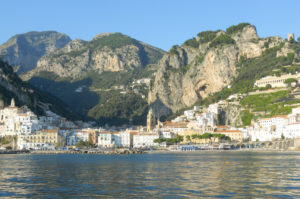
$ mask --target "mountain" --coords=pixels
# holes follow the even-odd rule
[[[28,83],[24,82],[20,79],[16,73],[14,73],[13,69],[8,63],[3,61],[0,58],[0,109],[8,105],[13,97],[16,101],[16,105],[21,106],[25,105],[28,107],[38,115],[43,115],[46,110],[50,110],[60,115],[69,119],[80,119],[80,117],[70,110],[70,108],[57,98],[46,92],[41,91],[37,89]]]
[[[195,38],[189,39],[180,46],[175,45],[166,53],[159,49],[136,40],[120,33],[106,33],[97,35],[90,41],[85,41],[78,39],[69,42],[60,48],[48,52],[36,61],[36,67],[29,71],[22,73],[20,77],[41,90],[49,92],[57,97],[70,107],[73,111],[87,119],[93,119],[102,124],[113,124],[118,125],[128,123],[145,124],[147,112],[150,106],[157,117],[168,116],[181,111],[194,105],[207,105],[222,99],[226,99],[229,95],[236,93],[246,93],[253,90],[255,80],[280,70],[285,71],[285,66],[300,63],[300,44],[293,39],[287,40],[277,36],[264,38],[260,38],[257,34],[256,27],[248,23],[242,23],[230,27],[225,30],[209,31],[200,32]],[[246,114],[240,114],[237,124],[241,124],[241,118]],[[228,115],[240,113],[239,108]],[[236,123],[234,120],[228,123]]]
[[[241,23],[241,24],[227,28],[225,32],[221,30],[200,32],[196,38],[189,39],[180,46],[174,46],[160,60],[154,82],[149,92],[148,101],[157,117],[168,115],[178,112],[183,109],[192,106],[196,103],[211,102],[228,97],[228,95],[237,92],[245,93],[252,87],[255,80],[269,73],[274,68],[290,64],[294,62],[294,57],[298,59],[300,55],[299,43],[292,41],[285,41],[279,37],[258,38],[255,26],[247,23]]]
[[[50,72],[60,77],[75,79],[80,78],[84,75],[86,75],[91,72],[100,74],[105,71],[109,71],[113,72],[120,71],[127,71],[139,68],[143,68],[149,64],[154,64],[161,58],[164,52],[159,49],[143,43],[120,33],[106,33],[97,35],[92,41],[85,41],[77,39],[70,42],[64,47],[46,55],[37,62],[37,67],[27,75],[30,77],[44,71]]]
[[[49,92],[58,97],[67,104],[75,111],[83,116],[91,119],[95,119],[102,124],[120,124],[132,122],[136,124],[144,123],[146,117],[147,107],[147,97],[148,89],[147,85],[141,84],[135,84],[134,81],[145,78],[154,78],[157,64],[165,52],[159,49],[136,40],[120,33],[107,33],[103,34],[99,34],[90,41],[86,41],[75,39],[62,48],[56,50],[45,55],[38,60],[36,68],[26,73],[21,74],[22,79],[29,81],[32,85]]]
[[[35,68],[38,60],[43,56],[48,53],[55,51],[57,49],[64,47],[67,43],[71,41],[71,40],[67,35],[53,31],[46,31],[42,32],[30,32],[16,35],[11,38],[5,43],[0,46],[0,54],[2,55],[2,59],[7,62],[11,65],[15,67],[15,69],[18,73],[25,72],[31,70]]]

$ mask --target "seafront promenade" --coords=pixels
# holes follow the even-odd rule
[[[167,148],[133,149],[126,148],[110,149],[104,149],[92,148],[72,150],[0,150],[0,155],[3,154],[103,154],[110,155],[133,154],[156,153],[188,152],[199,151],[300,151],[300,139],[289,139],[285,140],[281,140],[269,142],[255,142],[233,143],[229,143],[216,145],[212,144],[208,145],[191,144],[179,145],[172,145]]]

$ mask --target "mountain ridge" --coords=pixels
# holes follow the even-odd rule
[[[263,64],[262,68],[270,73],[270,69],[263,63],[267,60],[279,67],[284,63],[291,63],[290,54],[294,54],[293,59],[299,59],[300,51],[297,46],[297,42],[292,43],[277,36],[272,37],[260,38],[254,25],[247,23],[242,23],[230,27],[225,30],[205,31],[198,33],[196,37],[186,40],[181,46],[175,45],[166,53],[160,49],[147,44],[120,33],[102,33],[97,35],[90,41],[76,39],[69,42],[64,46],[46,54],[37,60],[37,67],[29,72],[22,73],[21,77],[40,89],[50,92],[62,100],[78,112],[89,118],[95,119],[103,124],[118,121],[122,123],[130,123],[133,119],[137,121],[145,121],[145,112],[151,107],[156,117],[167,116],[190,106],[214,101],[216,99],[222,99],[230,93],[242,91],[238,85],[251,88],[254,79],[265,73],[256,64]],[[133,83],[142,78],[152,79],[148,85]],[[133,104],[137,104],[136,111],[127,109],[127,105],[134,108]],[[244,79],[249,76],[253,79],[246,84]],[[255,75],[259,70],[261,74]],[[233,87],[226,90],[227,86]],[[249,68],[243,66],[249,64]],[[114,100],[115,104],[109,103]]]
[[[237,66],[242,59],[250,59],[262,56],[265,51],[274,47],[278,46],[283,43],[285,44],[288,42],[277,36],[264,38],[259,38],[256,31],[256,27],[248,23],[242,23],[238,25],[229,27],[226,31],[219,30],[215,31],[207,31],[199,33],[197,37],[188,40],[180,46],[176,45],[171,48],[160,61],[153,86],[149,92],[148,104],[152,107],[154,114],[158,117],[172,114],[184,108],[189,107],[220,91],[230,84],[240,73]],[[280,56],[287,56],[287,53],[292,51],[286,45],[282,45]],[[295,53],[299,56],[299,52]]]
[[[12,37],[6,42],[0,46],[0,53],[4,61],[8,61],[10,65],[12,65],[18,73],[25,72],[31,70],[36,67],[37,60],[46,54],[62,47],[72,40],[65,34],[54,31],[43,31],[41,32],[35,31],[25,33],[16,35]]]

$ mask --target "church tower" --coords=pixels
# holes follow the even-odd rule
[[[10,108],[11,107],[15,107],[15,101],[13,97],[11,100]]]
[[[152,131],[155,126],[155,119],[152,108],[150,108],[150,109],[147,116],[147,132],[148,132]]]

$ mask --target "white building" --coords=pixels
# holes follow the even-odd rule
[[[295,123],[291,124],[288,124],[285,129],[284,134],[283,134],[285,138],[300,138],[300,123]]]
[[[258,125],[263,128],[265,129],[269,129],[269,131],[272,127],[272,130],[282,130],[287,125],[289,120],[287,115],[279,115],[269,118],[265,118],[258,120]]]
[[[113,133],[117,133],[115,132],[103,131],[99,133],[98,140],[98,146],[103,147],[107,147],[109,148],[115,146],[115,141],[113,135]]]
[[[193,110],[187,110],[185,111],[184,112],[184,116],[189,120],[194,119],[195,111]]]
[[[217,103],[213,104],[210,104],[207,109],[207,112],[213,113],[217,115],[219,114],[220,109],[220,105]]]
[[[66,145],[69,146],[74,146],[81,141],[80,138],[75,135],[70,135],[66,137]]]
[[[281,139],[282,135],[285,136],[287,132],[286,129],[289,123],[289,117],[286,115],[279,115],[269,118],[264,118],[260,119],[256,124],[255,122],[253,127],[248,127],[248,132],[249,136],[252,141],[258,141],[256,140],[263,141],[271,141],[277,139]]]
[[[153,142],[155,141],[154,140],[159,138],[159,134],[157,133],[147,133],[145,134],[138,134],[133,136],[133,147],[136,148],[145,148],[154,147],[158,146],[158,144]]]
[[[136,132],[131,132],[130,130],[126,130],[126,131],[117,132],[103,131],[99,133],[98,140],[98,146],[103,147],[109,147],[107,148],[114,147],[118,147],[131,148],[133,144],[133,134]]]
[[[195,111],[200,111],[201,109],[201,107],[199,106],[194,106],[193,109]]]
[[[172,122],[168,121],[164,123],[162,128],[159,130],[164,131],[168,131],[174,133],[176,135],[183,135],[185,130],[187,130],[188,129],[187,124],[188,126],[188,122]]]
[[[217,115],[215,113],[211,112],[207,113],[203,113],[199,115],[196,115],[196,119],[198,126],[216,126],[217,122]]]
[[[0,136],[4,136],[9,135],[13,136],[16,135],[30,134],[32,132],[40,129],[40,127],[38,121],[37,116],[26,107],[19,108],[15,106],[15,103],[13,99],[11,101],[11,105],[1,110],[0,111]]]
[[[298,73],[294,75],[290,74],[282,75],[280,77],[274,76],[268,76],[264,77],[261,79],[256,81],[254,85],[258,87],[267,87],[265,86],[269,84],[273,87],[271,88],[280,87],[287,87],[287,84],[284,83],[286,79],[292,78],[299,81],[300,79],[300,73]]]
[[[253,141],[271,141],[275,139],[278,139],[282,136],[277,133],[273,131],[267,130],[269,129],[260,128],[256,128],[252,126],[253,127],[248,127],[247,129],[249,136],[250,140]]]

